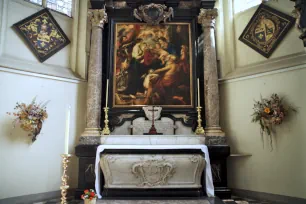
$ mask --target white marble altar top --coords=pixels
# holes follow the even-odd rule
[[[192,135],[102,135],[101,138],[101,144],[106,145],[200,145],[205,144],[205,138],[204,136]]]

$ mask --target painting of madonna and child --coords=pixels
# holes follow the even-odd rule
[[[115,33],[114,66],[113,85],[114,89],[113,102],[113,107],[122,107],[139,106],[156,105],[173,108],[181,108],[192,107],[193,96],[192,93],[192,64],[190,26],[188,23],[177,23],[152,26],[145,24],[117,23],[115,27]]]

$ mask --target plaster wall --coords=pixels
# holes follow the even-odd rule
[[[60,154],[64,153],[64,141],[66,121],[66,114],[69,104],[71,108],[70,132],[69,145],[69,152],[73,154],[75,145],[78,143],[78,138],[84,129],[85,125],[86,89],[87,83],[74,72],[76,69],[71,62],[72,57],[76,58],[78,45],[74,43],[77,39],[78,35],[72,30],[76,29],[74,25],[78,18],[78,14],[70,18],[55,12],[51,12],[72,43],[60,51],[44,62],[40,63],[25,43],[12,28],[13,24],[29,16],[42,9],[42,7],[20,0],[0,0],[0,7],[0,128],[0,199],[32,194],[58,191],[61,184],[62,166]],[[40,134],[35,142],[31,145],[31,139],[26,135],[29,134],[18,127],[12,130],[12,125],[13,117],[6,114],[6,112],[13,112],[16,102],[21,102],[30,103],[35,96],[37,96],[37,102],[51,100],[47,106],[48,118],[44,123]],[[78,170],[77,158],[74,156],[69,166],[69,185],[74,189],[77,185],[77,180]],[[81,70],[77,69],[84,74],[86,60],[82,59],[78,66],[84,65]],[[79,11],[77,6],[74,11]],[[77,0],[75,6],[79,5]],[[84,50],[79,48],[80,52]]]
[[[237,14],[233,12],[233,1],[221,1],[220,8],[224,18],[219,20],[220,24],[218,35],[219,43],[219,55],[221,75],[220,82],[221,126],[225,130],[230,145],[232,154],[249,154],[253,156],[230,157],[228,161],[228,171],[229,187],[239,189],[282,195],[302,198],[306,198],[306,171],[305,149],[306,141],[305,137],[306,131],[306,101],[305,90],[306,84],[305,79],[306,75],[305,52],[302,41],[298,38],[299,34],[295,27],[290,31],[269,59],[262,56],[238,40],[240,35],[257,8],[257,6]],[[259,125],[251,122],[254,100],[259,100],[260,96],[269,97],[273,92],[285,97],[287,102],[298,108],[298,114],[292,116],[284,123],[276,129],[276,133],[273,137],[273,151],[271,151],[269,140],[266,136],[261,139]],[[288,1],[270,1],[268,5],[290,15],[295,3]],[[220,48],[220,44],[225,46],[224,50],[233,50],[225,54]],[[224,29],[226,33],[219,32]],[[227,55],[231,57],[221,57]]]

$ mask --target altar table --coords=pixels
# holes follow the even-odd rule
[[[210,161],[208,149],[206,145],[99,145],[96,152],[95,167],[95,176],[96,174],[95,183],[95,189],[98,196],[98,198],[102,198],[101,192],[100,175],[100,155],[104,150],[109,149],[131,150],[165,150],[170,149],[168,150],[190,149],[201,150],[204,154],[205,162],[206,162],[205,166],[206,168],[205,173],[206,171],[205,179],[206,189],[206,193],[208,197],[214,197],[214,189],[212,175]]]

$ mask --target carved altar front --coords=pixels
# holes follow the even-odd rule
[[[143,154],[113,154],[107,153],[102,155],[100,163],[102,171],[104,172],[105,182],[104,189],[144,189],[142,188],[150,189],[156,189],[160,188],[164,189],[187,188],[193,188],[198,189],[202,188],[201,177],[204,167],[205,162],[203,155],[187,154]]]

